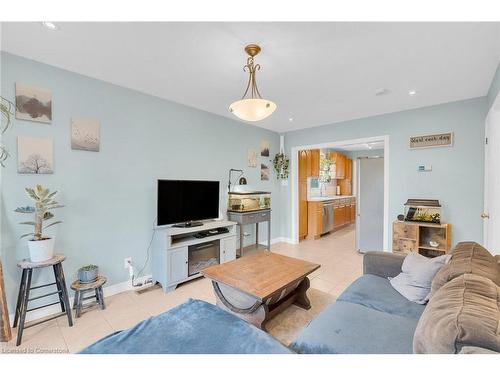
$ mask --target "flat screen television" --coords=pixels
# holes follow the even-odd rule
[[[176,226],[192,226],[201,225],[198,221],[218,218],[219,214],[219,181],[183,180],[158,180],[157,201],[157,226],[173,224],[179,224]]]

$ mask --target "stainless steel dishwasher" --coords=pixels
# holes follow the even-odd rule
[[[324,202],[323,207],[323,211],[322,230],[321,234],[324,234],[329,232],[333,230],[334,222],[334,205],[333,201],[327,201],[329,202]]]

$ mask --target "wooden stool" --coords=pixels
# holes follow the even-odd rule
[[[74,302],[73,307],[75,310],[75,316],[76,318],[80,317],[83,307],[83,301],[86,300],[96,298],[96,305],[100,306],[103,311],[105,307],[103,292],[102,287],[107,281],[106,277],[102,276],[98,276],[98,277],[95,281],[88,283],[83,283],[78,280],[74,281],[71,285],[71,289],[75,291]],[[85,293],[92,290],[94,290],[95,295],[84,297]]]
[[[57,254],[52,258],[43,262],[31,262],[30,259],[24,259],[18,262],[18,267],[22,268],[22,274],[17,302],[13,327],[16,327],[19,321],[19,325],[16,345],[20,346],[24,329],[31,327],[62,316],[67,315],[69,326],[73,326],[73,323],[66,284],[62,264],[65,259],[65,255]],[[62,313],[52,317],[27,326],[25,326],[25,320],[27,311],[28,312],[56,304],[60,304]],[[33,287],[31,285],[33,269],[48,267],[53,266],[55,281],[56,282]],[[60,301],[28,309],[28,303],[57,293]],[[37,297],[29,298],[31,289],[33,290],[49,286],[56,285],[58,291],[45,294]]]

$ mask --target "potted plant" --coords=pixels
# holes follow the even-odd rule
[[[288,179],[289,171],[289,160],[287,156],[282,152],[281,152],[277,154],[276,154],[273,161],[273,165],[277,175],[277,179],[280,180],[284,180]]]
[[[54,198],[58,191],[51,192],[39,184],[34,188],[25,188],[27,195],[35,202],[34,206],[19,207],[14,211],[19,213],[34,214],[34,221],[21,222],[20,224],[34,226],[33,232],[27,233],[20,237],[21,238],[32,236],[28,243],[31,262],[40,262],[53,258],[55,237],[44,236],[42,233],[43,230],[54,225],[61,223],[61,221],[56,221],[44,226],[44,222],[53,219],[54,215],[51,210],[62,207]]]
[[[98,266],[96,265],[90,264],[80,268],[78,271],[78,278],[81,283],[89,283],[95,281],[98,277]]]

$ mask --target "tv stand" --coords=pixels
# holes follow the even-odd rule
[[[152,265],[153,281],[160,283],[165,293],[172,291],[181,283],[204,276],[200,273],[189,275],[190,253],[193,258],[197,247],[200,248],[199,244],[206,244],[209,248],[212,242],[219,248],[218,259],[219,263],[225,263],[236,259],[236,222],[221,220],[213,220],[215,221],[203,222],[199,226],[179,227],[160,227],[156,228],[152,250]],[[198,235],[204,232],[211,234],[205,237]],[[214,233],[216,230],[218,234]]]
[[[173,225],[173,227],[178,228],[189,228],[194,227],[203,226],[203,222],[191,221],[189,222],[181,223]]]

